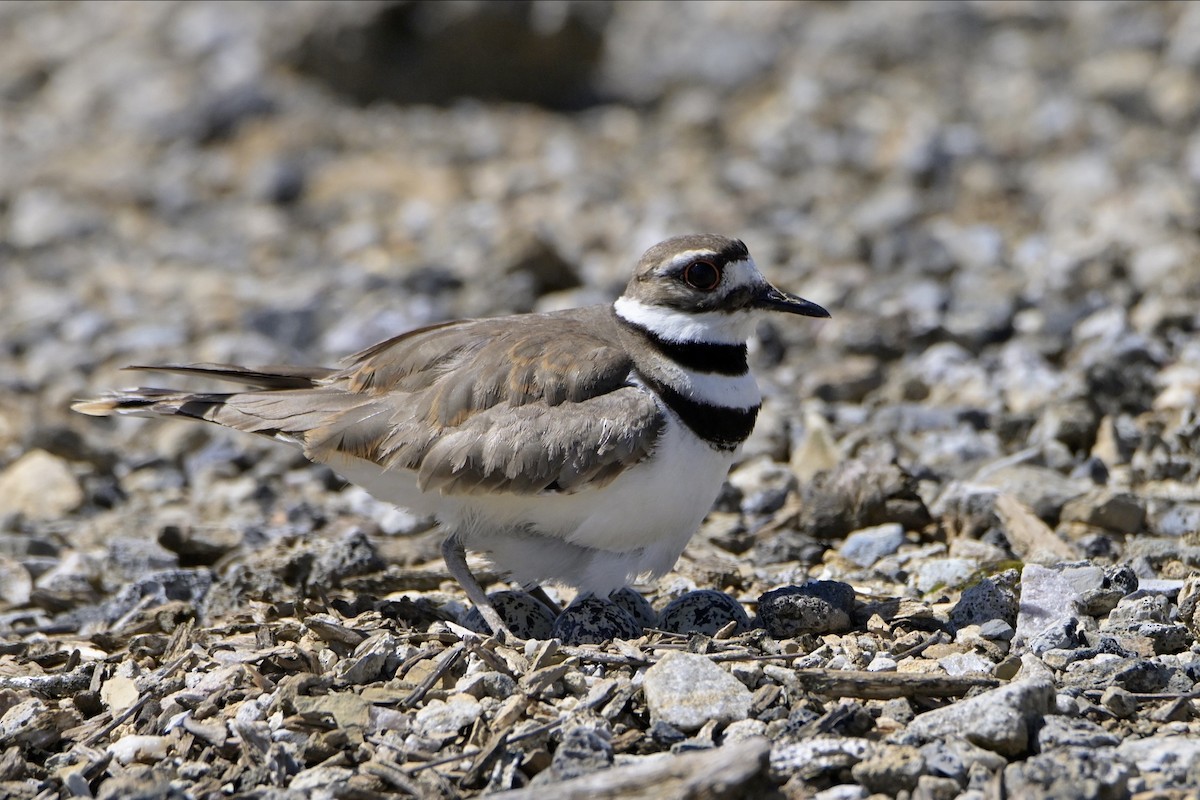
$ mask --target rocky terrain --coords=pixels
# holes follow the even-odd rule
[[[0,796],[127,798],[621,797],[1200,798],[1200,487],[1200,3],[651,3],[13,2],[0,4]],[[742,237],[772,281],[830,308],[834,319],[764,321],[751,352],[767,400],[755,432],[716,507],[672,574],[605,604],[590,600],[551,620],[529,615],[528,643],[510,647],[485,634],[442,566],[431,521],[385,506],[284,447],[193,424],[83,418],[67,410],[73,398],[165,377],[119,371],[123,365],[188,361],[323,364],[409,327],[450,318],[567,307],[613,299],[641,250],[663,237],[701,230]]]

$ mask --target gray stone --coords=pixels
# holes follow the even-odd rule
[[[483,708],[478,699],[466,694],[452,695],[444,701],[436,699],[430,700],[417,711],[414,720],[414,729],[416,733],[425,738],[441,744],[457,736],[461,730],[475,723],[482,713]]]
[[[43,450],[34,450],[27,452],[0,472],[0,517],[17,512],[30,519],[41,520],[56,519],[79,507],[84,502],[84,493],[68,462]]]
[[[158,543],[163,547],[176,553],[188,564],[212,564],[242,544],[243,534],[241,530],[230,526],[222,526],[175,524],[163,525],[158,537]]]
[[[1192,503],[1179,503],[1169,505],[1165,510],[1152,515],[1152,519],[1149,526],[1151,530],[1159,535],[1177,537],[1184,536],[1200,530],[1200,504]]]
[[[874,748],[874,744],[864,739],[826,735],[819,735],[799,742],[776,741],[770,750],[770,769],[772,777],[781,782],[793,777],[809,781],[828,775],[837,775],[851,768],[869,755]]]
[[[1044,752],[1055,748],[1070,747],[1080,747],[1095,748],[1116,746],[1120,741],[1120,737],[1107,731],[1096,723],[1082,718],[1069,718],[1056,715],[1046,716],[1042,726],[1037,735],[1038,750]]]
[[[0,602],[12,607],[19,607],[29,603],[33,587],[32,577],[26,567],[16,560],[0,555]]]
[[[1019,604],[1014,590],[1017,577],[1015,570],[1010,570],[1003,574],[982,579],[977,583],[963,591],[959,600],[950,611],[950,623],[956,631],[970,625],[982,625],[995,621],[999,621],[1013,627],[1017,622]]]
[[[959,782],[947,778],[930,775],[921,775],[918,780],[917,787],[912,796],[915,800],[953,800],[966,797]]]
[[[1078,641],[1075,631],[1082,611],[1083,596],[1077,589],[1060,571],[1028,563],[1022,571],[1020,604],[1013,645],[1016,650],[1027,649],[1035,653],[1055,648],[1072,648]]]
[[[1172,787],[1195,786],[1200,773],[1200,738],[1193,736],[1178,736],[1165,734],[1136,739],[1126,739],[1115,749],[1119,757],[1135,765],[1138,771],[1151,787]]]
[[[213,584],[213,575],[208,570],[169,569],[151,573],[139,579],[125,584],[104,606],[104,618],[111,623],[119,619],[135,607],[141,605],[151,608],[173,601],[183,602],[193,607],[199,606],[208,594]]]
[[[574,723],[564,730],[561,741],[555,750],[549,768],[538,774],[530,785],[537,785],[574,778],[593,773],[613,765],[614,755],[610,730],[606,720],[588,719]]]
[[[979,568],[978,562],[972,559],[950,558],[935,558],[922,561],[917,566],[913,576],[910,580],[921,593],[928,593],[936,590],[956,588],[965,584],[975,575]]]
[[[1029,679],[1015,682],[939,709],[917,716],[909,726],[905,734],[923,742],[945,736],[963,736],[971,743],[1005,756],[1014,757],[1030,751],[1031,734],[1043,716],[1051,712],[1054,706],[1055,687],[1049,680]]]
[[[829,788],[812,795],[812,800],[866,800],[869,796],[868,790],[855,784],[841,784]]]
[[[1000,641],[1011,641],[1015,634],[1015,628],[1011,624],[999,619],[992,619],[979,625],[979,636],[985,639]]]
[[[1052,797],[1067,800],[1122,800],[1129,796],[1128,782],[1135,772],[1111,747],[1100,748],[1070,747],[1036,755],[1022,762],[1008,765],[1004,772],[1004,786],[1009,797]]]
[[[993,488],[1013,496],[1030,508],[1042,519],[1051,524],[1057,522],[1064,504],[1071,499],[1080,495],[1084,488],[1080,483],[1046,467],[1024,463],[997,466],[989,465],[981,469],[971,481],[976,484]]]
[[[898,790],[913,790],[925,768],[925,762],[919,750],[915,747],[902,745],[879,744],[866,757],[851,768],[851,776],[872,793],[879,792],[893,794]]]
[[[1078,522],[1120,533],[1131,534],[1139,532],[1145,520],[1146,512],[1144,502],[1133,494],[1105,489],[1091,491],[1068,502],[1063,506],[1060,518],[1060,522]]]
[[[686,732],[697,731],[710,720],[722,725],[748,718],[752,697],[750,690],[732,675],[702,655],[674,651],[668,653],[646,671],[643,683],[645,700],[652,719],[664,722]]]
[[[991,675],[996,665],[994,662],[976,653],[958,653],[938,658],[938,663],[947,674],[953,676],[960,676],[970,674],[978,674]]]
[[[905,541],[904,527],[896,522],[858,530],[848,535],[839,550],[842,556],[861,567],[869,567],[881,558],[896,552]]]
[[[1113,608],[1109,614],[1104,627],[1124,628],[1143,623],[1165,623],[1171,621],[1171,603],[1167,598],[1161,595],[1151,595],[1139,597],[1123,599]]]
[[[57,190],[40,187],[33,187],[22,190],[10,199],[8,239],[19,248],[42,247],[88,234],[98,227],[101,216],[95,210],[65,196]]]

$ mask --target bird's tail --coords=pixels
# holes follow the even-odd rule
[[[335,371],[326,368],[284,367],[249,368],[220,364],[193,364],[187,365],[136,366],[127,369],[154,371],[203,376],[243,384],[252,388],[248,391],[223,393],[195,392],[143,387],[109,392],[94,398],[80,400],[72,404],[72,410],[91,416],[175,416],[200,420],[301,445],[307,422],[298,418],[297,405],[311,412],[313,394],[319,391],[318,382]],[[323,395],[324,403],[314,404],[320,407],[330,401]]]

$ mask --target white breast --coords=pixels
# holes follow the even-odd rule
[[[450,497],[418,490],[413,472],[405,470],[384,471],[369,461],[345,457],[329,461],[328,465],[378,498],[440,519],[447,528],[458,532],[467,548],[487,552],[499,568],[521,583],[557,582],[602,595],[627,584],[643,573],[661,574],[670,569],[712,506],[736,454],[712,448],[694,435],[672,414],[653,456],[629,469],[605,486],[567,495],[524,496],[500,494]]]

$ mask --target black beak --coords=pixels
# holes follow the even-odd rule
[[[755,308],[821,318],[827,318],[831,316],[829,312],[818,304],[788,293],[783,292],[768,284],[756,294],[753,304]]]

